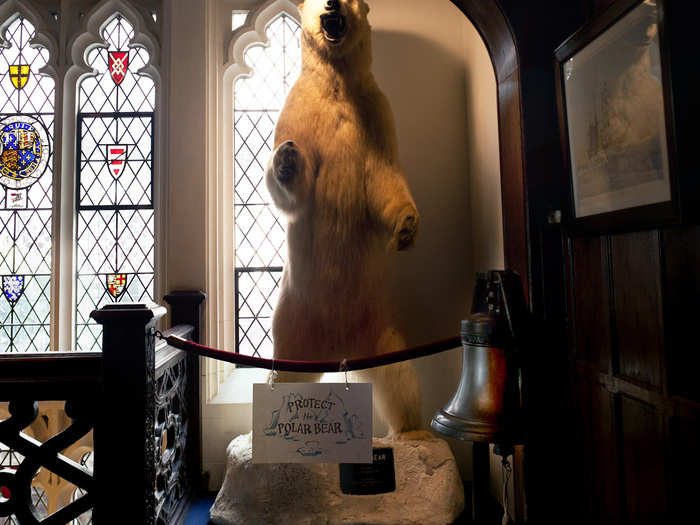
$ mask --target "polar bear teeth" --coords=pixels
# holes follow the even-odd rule
[[[345,17],[339,13],[330,13],[321,15],[321,23],[325,38],[330,42],[336,43],[344,36],[347,29]]]

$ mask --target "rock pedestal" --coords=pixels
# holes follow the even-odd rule
[[[317,525],[358,525],[362,524],[383,525],[442,525],[452,523],[464,509],[464,491],[454,457],[446,442],[440,439],[405,441],[394,441],[375,438],[373,447],[392,447],[395,463],[396,491],[375,495],[349,495],[341,493],[338,464],[252,464],[252,433],[236,437],[227,448],[228,462],[225,480],[210,511],[211,521],[218,525],[272,525],[276,524]]]

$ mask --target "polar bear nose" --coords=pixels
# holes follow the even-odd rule
[[[336,11],[340,9],[339,0],[327,0],[326,2],[325,9],[328,11]]]

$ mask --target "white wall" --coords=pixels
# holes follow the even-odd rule
[[[421,227],[415,249],[394,256],[392,272],[396,301],[400,304],[401,324],[411,346],[459,334],[460,320],[468,315],[471,303],[475,271],[504,266],[501,209],[496,80],[486,47],[471,22],[448,0],[430,2],[430,10],[426,13],[426,2],[421,0],[384,0],[371,3],[370,21],[373,29],[374,70],[378,83],[390,99],[396,119],[401,161],[421,215]],[[461,348],[415,361],[423,392],[423,417],[427,425],[432,415],[450,399],[456,388],[461,370]],[[449,439],[464,479],[471,479],[471,444]]]
[[[400,322],[409,344],[419,344],[459,334],[459,321],[469,313],[475,271],[503,267],[503,258],[495,76],[485,46],[471,23],[447,0],[431,0],[429,11],[424,0],[370,0],[374,53],[374,70],[377,81],[390,100],[396,119],[401,161],[421,215],[421,227],[415,248],[393,256],[392,274],[393,292],[401,314]],[[172,0],[172,14],[181,20],[173,22],[169,58],[171,69],[170,220],[168,278],[170,287],[204,288],[204,150],[204,90],[202,85],[205,27],[203,8],[196,2]],[[250,430],[251,414],[249,405],[221,405],[208,407],[203,421],[204,467],[211,472],[210,488],[217,489],[225,469],[225,447],[235,434]],[[415,361],[423,392],[423,413],[427,428],[431,415],[448,401],[457,386],[461,364],[461,348]],[[464,479],[471,479],[470,444],[450,439]]]

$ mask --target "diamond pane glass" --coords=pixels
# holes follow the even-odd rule
[[[0,285],[3,293],[0,299],[0,352],[27,352],[48,351],[50,347],[50,316],[52,248],[51,244],[52,214],[54,102],[54,79],[39,72],[48,60],[48,50],[30,44],[35,35],[34,26],[22,17],[17,17],[7,28],[2,37],[8,47],[0,47]]]
[[[286,236],[284,222],[274,205],[264,183],[264,171],[273,146],[275,125],[287,94],[299,75],[301,63],[300,42],[300,27],[293,18],[283,14],[267,26],[268,45],[255,45],[248,48],[245,55],[246,62],[252,69],[252,75],[236,80],[234,94],[234,193],[235,260],[236,303],[237,307],[236,340],[237,350],[241,353],[271,357],[272,351],[270,324],[286,253]]]
[[[103,37],[108,47],[95,49],[88,56],[89,64],[100,73],[85,80],[80,87],[78,126],[79,163],[77,200],[76,295],[76,349],[82,351],[100,351],[102,331],[89,317],[91,311],[107,303],[121,302],[143,302],[152,300],[154,281],[153,136],[155,88],[152,79],[137,73],[148,63],[148,56],[144,48],[129,46],[134,34],[133,28],[124,18],[117,16],[105,26]]]

